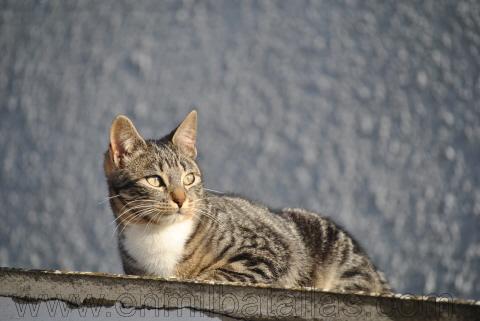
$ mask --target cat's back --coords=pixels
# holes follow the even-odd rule
[[[264,233],[275,234],[291,242],[295,243],[295,247],[300,246],[303,237],[300,225],[294,224],[294,220],[281,211],[274,210],[258,202],[233,194],[224,194],[218,195],[216,194],[209,197],[212,207],[210,210],[216,211],[215,216],[219,221],[229,225],[238,227],[240,231],[245,232],[245,228],[254,228],[259,237]],[[297,220],[299,224],[308,225],[308,218],[306,215],[303,220],[307,219],[304,224],[301,219]]]
[[[250,224],[257,225],[267,224],[272,227],[276,226],[286,228],[288,225],[282,217],[264,205],[235,194],[225,194],[209,193],[207,198],[209,209],[215,212],[216,216],[219,220],[229,221],[239,225]]]

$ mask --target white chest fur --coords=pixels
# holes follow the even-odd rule
[[[182,257],[185,244],[193,230],[193,224],[192,220],[188,220],[181,222],[166,226],[149,226],[147,230],[142,225],[132,225],[125,229],[124,247],[128,254],[137,261],[137,262],[147,273],[164,277],[174,276],[174,270],[176,265]]]

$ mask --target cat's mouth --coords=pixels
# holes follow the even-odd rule
[[[190,210],[185,208],[181,208],[177,209],[173,209],[170,211],[163,212],[149,213],[141,217],[150,223],[155,224],[163,224],[166,222],[170,222],[179,219],[191,217],[192,215]]]

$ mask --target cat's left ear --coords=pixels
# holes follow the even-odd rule
[[[196,144],[197,120],[197,112],[193,109],[186,117],[173,133],[172,142],[183,152],[193,159],[195,159],[197,155]]]

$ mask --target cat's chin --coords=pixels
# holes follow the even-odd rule
[[[150,225],[152,224],[157,226],[161,226],[168,225],[185,221],[191,219],[193,215],[188,211],[179,209],[178,211],[166,214],[158,215],[154,215],[146,217],[146,219]]]

